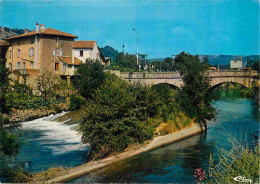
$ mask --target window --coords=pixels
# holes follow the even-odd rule
[[[29,57],[33,57],[34,55],[34,48],[30,48],[29,51]]]
[[[236,59],[234,62],[235,63],[237,63]]]
[[[53,49],[53,56],[62,56],[63,54],[63,52],[62,48],[55,48],[57,49]]]
[[[12,69],[12,64],[10,62],[8,67],[11,71]]]
[[[80,57],[83,57],[83,50],[80,50]]]
[[[20,58],[20,49],[18,49],[17,57]]]
[[[9,51],[9,58],[11,58],[11,51]]]
[[[33,62],[31,62],[31,69],[33,69]]]
[[[27,63],[23,62],[23,67],[24,71],[26,68],[26,64]]]
[[[56,44],[59,44],[60,40],[59,38],[56,38]]]
[[[31,44],[34,44],[34,38],[31,38]]]
[[[59,63],[55,63],[55,70],[59,70]]]
[[[67,65],[63,64],[63,69],[64,73],[66,70],[66,66]]]
[[[18,62],[18,67],[19,71],[21,68],[21,64],[22,63]]]

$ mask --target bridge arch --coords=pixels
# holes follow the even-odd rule
[[[228,83],[234,83],[239,84],[245,87],[250,89],[250,87],[252,83],[255,79],[251,78],[247,78],[235,77],[224,77],[222,78],[213,78],[210,83],[211,83],[211,88],[215,88],[221,85],[221,84]]]
[[[211,86],[210,90],[212,91],[217,88],[223,84],[228,84],[226,83],[234,84],[238,84],[242,86],[243,88],[247,88],[251,90],[252,89],[248,87],[243,84],[235,82],[221,82],[223,83],[219,83],[213,86]]]
[[[178,90],[181,88],[179,86],[169,83],[155,83],[157,84],[152,84],[152,86],[161,85],[166,85],[170,87],[170,88],[174,90]]]

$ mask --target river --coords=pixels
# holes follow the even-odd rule
[[[231,149],[231,144],[228,138],[231,137],[235,137],[239,140],[243,140],[243,145],[247,142],[250,146],[254,141],[258,141],[259,137],[259,111],[258,107],[253,99],[245,98],[240,97],[238,91],[223,91],[218,93],[220,94],[220,98],[212,103],[217,110],[218,114],[215,120],[208,122],[208,129],[207,133],[203,133],[152,151],[146,153],[125,161],[113,165],[71,181],[73,183],[86,183],[93,182],[100,183],[129,182],[134,183],[138,182],[157,183],[165,182],[168,183],[195,183],[194,170],[198,168],[208,169],[209,163],[209,157],[212,152],[214,158],[217,156],[217,148]]]
[[[213,102],[214,107],[217,109],[218,113],[216,120],[208,122],[208,129],[207,133],[198,134],[189,138],[149,152],[92,173],[69,182],[85,183],[94,182],[100,183],[121,182],[138,182],[159,183],[163,182],[172,183],[189,183],[194,182],[193,172],[197,168],[208,169],[208,162],[210,153],[216,156],[217,148],[221,148],[230,149],[227,133],[239,139],[246,140],[251,145],[253,138],[258,140],[259,136],[259,111],[258,107],[253,99],[245,98],[241,98],[236,91],[220,92],[221,98]],[[33,172],[43,171],[48,168],[60,166],[67,168],[77,166],[86,162],[87,149],[87,145],[81,143],[80,136],[76,129],[76,124],[70,126],[64,122],[55,122],[54,119],[65,114],[66,112],[22,123],[19,133],[24,142],[19,158],[20,161],[25,162],[26,169]]]

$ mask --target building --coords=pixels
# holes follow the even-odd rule
[[[6,52],[5,59],[6,57],[6,67],[13,71],[17,71],[16,76],[18,81],[25,80],[26,83],[33,83],[33,80],[43,72],[46,70],[53,72],[58,75],[74,75],[74,67],[80,64],[78,60],[74,58],[72,50],[74,42],[74,40],[77,36],[51,28],[45,28],[45,25],[36,23],[36,30],[30,32],[27,28],[24,34],[8,38],[6,40],[9,45],[9,47]]]
[[[233,69],[242,69],[243,67],[242,57],[237,57],[239,58],[233,58],[230,62],[230,68]]]
[[[105,59],[101,51],[98,46],[96,41],[75,41],[73,47],[73,53],[75,57],[79,59],[82,63],[85,63],[87,58],[88,59],[98,61],[100,61],[104,66],[105,64]]]

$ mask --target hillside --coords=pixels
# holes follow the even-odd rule
[[[105,46],[104,48],[100,48],[102,52],[105,57],[111,57],[111,60],[114,61],[115,61],[116,56],[118,55],[118,51],[113,48],[110,46]]]
[[[24,30],[23,29],[19,29],[17,28],[13,29],[6,27],[1,27],[0,25],[0,40],[10,37],[22,34],[24,33]]]

